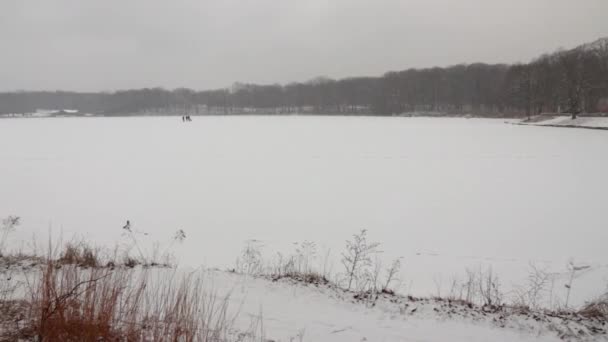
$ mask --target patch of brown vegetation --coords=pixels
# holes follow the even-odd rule
[[[83,243],[77,244],[71,243],[65,244],[65,246],[60,256],[57,261],[59,264],[72,265],[76,265],[81,267],[90,268],[95,268],[100,266],[101,264],[99,260],[97,251],[91,247],[87,244]]]
[[[229,341],[228,335],[232,321],[228,319],[227,310],[228,297],[219,298],[212,293],[205,291],[200,277],[187,276],[174,283],[172,277],[150,285],[147,273],[143,270],[139,272],[128,269],[92,268],[85,269],[76,265],[66,265],[58,269],[56,264],[49,260],[42,269],[31,290],[31,298],[27,301],[26,321],[18,330],[19,334],[29,340],[46,341],[160,341],[164,340],[183,341]]]
[[[580,310],[577,312],[582,316],[588,318],[600,319],[601,320],[608,321],[608,297],[604,297],[593,301],[587,304]]]
[[[296,272],[283,273],[285,274],[275,275],[271,276],[272,281],[277,281],[283,279],[289,279],[300,283],[316,285],[316,286],[325,285],[329,285],[330,281],[324,276],[317,273],[311,272],[306,272],[302,273]]]

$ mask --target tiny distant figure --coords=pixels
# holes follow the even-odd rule
[[[183,123],[184,121],[185,123],[185,116],[182,116],[181,118]]]
[[[189,122],[193,120],[191,118],[188,114],[188,116],[186,116],[186,121],[190,121]]]
[[[179,229],[176,233],[174,237],[174,240],[179,242],[183,242],[183,241],[186,237],[185,232],[181,229]]]
[[[125,225],[123,226],[123,230],[129,231],[130,233],[131,229],[131,225],[129,220],[127,220]]]

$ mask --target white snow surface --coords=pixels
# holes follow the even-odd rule
[[[49,233],[67,240],[76,235],[109,247],[124,243],[122,227],[127,219],[147,246],[159,241],[161,250],[171,249],[182,266],[232,268],[246,241],[256,238],[269,258],[277,252],[292,253],[294,242],[315,241],[320,248],[315,262],[322,266],[327,251],[332,274],[341,272],[339,260],[344,241],[361,229],[368,229],[369,238],[382,244],[384,261],[403,256],[400,293],[419,296],[446,295],[452,280],[463,275],[466,268],[478,269],[490,266],[499,275],[505,293],[526,281],[530,261],[542,265],[557,274],[555,297],[564,298],[568,262],[589,267],[577,274],[569,303],[577,305],[604,292],[608,281],[608,261],[606,207],[608,200],[608,135],[606,131],[549,129],[545,127],[508,125],[502,120],[427,118],[306,117],[228,117],[193,117],[192,123],[183,123],[179,117],[71,118],[0,119],[0,216],[19,215],[23,221],[9,244],[12,249],[29,249],[34,241],[43,246]],[[177,229],[184,229],[187,238],[179,245],[169,242]],[[429,329],[428,323],[410,323],[411,328]]]

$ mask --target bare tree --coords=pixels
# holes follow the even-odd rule
[[[581,103],[585,82],[583,78],[583,70],[582,57],[580,51],[576,50],[563,51],[558,54],[559,67],[561,67],[562,79],[561,83],[564,93],[564,98],[568,111],[571,115],[572,119],[576,119],[582,108]]]

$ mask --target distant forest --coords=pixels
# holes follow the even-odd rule
[[[388,72],[380,77],[356,77],[337,80],[321,77],[302,83],[264,85],[236,83],[231,88],[200,91],[182,88],[173,90],[154,88],[118,91],[109,93],[49,92],[22,92],[0,93],[0,113],[31,113],[39,109],[59,110],[76,109],[80,114],[87,113],[102,115],[209,114],[244,114],[255,113],[278,114],[299,113],[303,114],[388,115],[419,113],[442,115],[470,114],[489,117],[533,115],[539,113],[608,113],[608,37],[576,48],[543,55],[526,64],[472,64]]]

